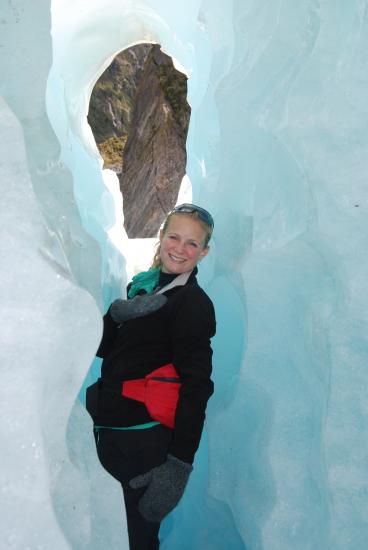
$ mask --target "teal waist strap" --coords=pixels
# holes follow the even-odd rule
[[[153,421],[146,423],[132,426],[124,427],[115,427],[105,426],[95,425],[93,429],[97,431],[101,429],[124,430],[128,430],[147,429],[153,427],[161,423],[157,421]]]

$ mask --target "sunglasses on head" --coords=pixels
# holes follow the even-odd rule
[[[196,212],[201,220],[208,225],[212,230],[214,227],[214,221],[210,213],[206,210],[200,207],[189,203],[185,203],[174,207],[170,214],[178,212],[179,213],[192,213]]]

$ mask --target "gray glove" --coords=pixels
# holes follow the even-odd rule
[[[175,508],[182,496],[190,474],[193,468],[192,465],[188,464],[169,454],[165,463],[159,466],[154,468],[145,474],[137,476],[130,480],[129,485],[134,489],[148,487],[139,502],[139,509],[141,514],[147,521],[154,522],[159,522],[170,512]]]
[[[113,320],[117,323],[121,323],[127,320],[147,315],[161,308],[167,301],[167,297],[162,294],[146,295],[136,295],[132,300],[117,299],[113,302],[110,308],[110,314]]]

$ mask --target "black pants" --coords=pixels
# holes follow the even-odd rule
[[[148,429],[136,430],[114,430],[106,428],[98,430],[95,435],[98,456],[103,467],[122,484],[126,510],[130,550],[156,550],[160,547],[158,535],[160,524],[146,521],[141,515],[138,509],[139,500],[145,492],[145,488],[134,490],[129,487],[128,483],[133,477],[145,473],[154,467],[163,463],[166,458],[172,435],[172,430],[160,425]]]

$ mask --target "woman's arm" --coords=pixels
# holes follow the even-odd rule
[[[110,306],[107,312],[103,318],[104,326],[102,339],[96,355],[100,357],[104,357],[108,354],[115,339],[118,326],[129,320],[151,314],[165,305],[167,301],[167,297],[161,294],[151,295],[144,294],[138,295],[131,299],[116,299]]]
[[[118,325],[112,318],[110,313],[111,305],[103,318],[103,333],[101,341],[98,349],[96,353],[97,356],[103,358],[108,354],[111,349],[113,343],[115,339]]]
[[[215,316],[212,303],[205,293],[197,286],[187,288],[183,293],[183,299],[177,306],[169,327],[172,336],[173,352],[173,362],[181,379],[181,385],[176,413],[173,439],[165,462],[149,471],[130,480],[130,486],[135,489],[145,488],[145,492],[139,503],[140,512],[146,520],[159,522],[177,505],[182,496],[192,469],[192,463],[199,444],[204,422],[207,401],[213,391],[213,384],[210,378],[212,352],[209,339],[215,334]]]
[[[199,286],[187,286],[180,303],[176,309],[175,315],[170,327],[173,347],[173,363],[181,379],[181,386],[176,413],[173,440],[169,450],[170,454],[187,463],[192,464],[202,433],[207,402],[213,391],[213,383],[210,377],[212,370],[212,351],[209,339],[215,334],[216,327],[215,314],[212,302]]]

